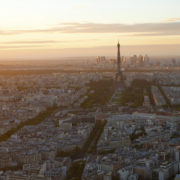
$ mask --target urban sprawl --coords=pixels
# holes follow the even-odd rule
[[[29,70],[24,68],[22,73],[3,73],[4,68],[0,73],[0,180],[76,180],[80,179],[85,180],[139,180],[143,179],[155,180],[180,179],[180,72],[178,69],[180,66],[179,60],[172,59],[168,62],[153,61],[147,56],[134,56],[130,57],[121,57],[121,71],[124,75],[123,86],[121,86],[122,81],[118,82],[114,79],[117,69],[117,61],[111,58],[100,56],[93,60],[78,62],[78,68],[75,64],[76,60],[74,60],[72,67],[67,66],[68,72],[57,71],[58,67],[54,67],[55,71],[51,71],[43,72],[37,68],[29,74],[24,72]],[[73,68],[73,73],[68,70]]]

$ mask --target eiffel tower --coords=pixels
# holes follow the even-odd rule
[[[121,67],[121,61],[120,50],[120,46],[119,41],[117,45],[118,50],[117,55],[117,68],[116,79],[115,77],[117,83],[118,81],[122,84],[124,85],[125,76],[124,78],[123,73]]]

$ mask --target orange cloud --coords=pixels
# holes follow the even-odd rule
[[[169,18],[165,21],[168,22],[180,22],[180,18]]]

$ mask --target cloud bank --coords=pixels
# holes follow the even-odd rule
[[[92,23],[62,23],[54,27],[41,29],[35,29],[27,30],[29,29],[20,30],[16,30],[6,31],[0,30],[0,35],[13,35],[29,33],[67,33],[65,34],[72,33],[123,33],[131,33],[131,35],[138,36],[159,36],[164,35],[162,36],[176,35],[180,35],[180,22],[173,22],[177,20],[170,19],[169,22],[159,23],[154,23],[134,24],[112,24]]]

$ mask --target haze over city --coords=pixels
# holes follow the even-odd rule
[[[180,180],[180,10],[180,0],[174,0],[41,0],[0,0],[0,149],[0,180]]]
[[[0,59],[35,59],[67,57],[78,56],[96,56],[104,51],[104,55],[110,56],[114,55],[113,45],[119,40],[122,46],[122,54],[129,55],[136,53],[148,54],[154,56],[180,56],[180,16],[179,12],[180,0],[125,0],[114,0],[110,1],[106,0],[69,0],[65,1],[59,0],[12,0],[0,1],[0,20],[1,24],[0,31]]]

